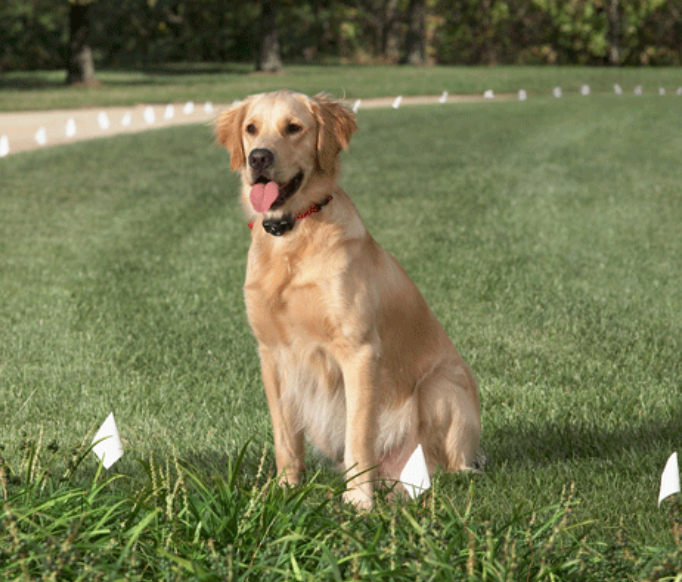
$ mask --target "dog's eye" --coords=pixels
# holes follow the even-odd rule
[[[255,135],[257,131],[256,126],[252,123],[248,124],[245,129],[246,133],[250,134],[251,135]]]
[[[286,127],[286,133],[290,135],[296,134],[301,132],[304,128],[300,125],[295,123],[288,123]]]

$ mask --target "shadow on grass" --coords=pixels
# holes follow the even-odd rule
[[[19,90],[23,91],[32,90],[53,90],[67,87],[64,81],[65,77],[65,72],[61,79],[55,74],[51,74],[48,76],[43,73],[37,73],[33,75],[29,73],[22,73],[20,76],[11,74],[0,76],[0,91],[5,90]]]
[[[223,74],[247,74],[253,71],[253,65],[238,63],[170,63],[168,64],[154,64],[139,66],[123,67],[119,69],[109,69],[107,72],[113,73],[120,72],[124,73],[131,72],[153,75],[168,76],[181,76]]]
[[[268,440],[262,440],[256,441],[252,439],[248,444],[240,466],[240,479],[250,483],[258,474],[262,477],[274,478],[277,474],[273,444]],[[230,472],[230,467],[241,452],[237,449],[231,452],[208,450],[196,451],[180,455],[182,460],[197,469],[227,477]],[[342,472],[335,463],[316,450],[308,444],[306,454],[306,469],[304,479],[309,479],[315,474],[321,475],[323,479],[331,482],[343,478]],[[163,458],[168,452],[159,451],[158,458]]]
[[[253,72],[253,65],[240,63],[172,63],[170,64],[156,64],[96,69],[96,78],[101,88],[121,86],[140,86],[172,83],[174,77],[184,83],[194,76],[246,75]],[[51,71],[24,71],[8,73],[0,76],[0,90],[10,90],[35,91],[73,88],[65,84],[66,72],[61,70]]]
[[[679,444],[682,433],[679,420],[682,416],[682,406],[670,414],[669,420],[642,422],[635,425],[624,419],[622,426],[614,430],[601,429],[597,426],[587,426],[567,420],[561,423],[520,421],[484,434],[482,445],[488,461],[485,472],[494,471],[505,464],[516,468],[545,467],[571,461],[603,460],[617,463],[625,456],[629,458],[660,457],[664,460]],[[250,443],[242,463],[243,477],[248,480],[258,473],[274,478],[276,472],[274,454],[270,444],[261,440]],[[198,468],[226,475],[231,461],[235,458],[237,452],[200,451],[183,456],[184,460]],[[309,447],[306,455],[307,477],[317,472],[332,479],[340,473],[332,461]]]
[[[655,420],[631,422],[627,419],[622,419],[622,425],[613,430],[603,429],[598,426],[582,424],[568,420],[558,423],[535,421],[531,422],[523,421],[497,429],[485,435],[483,445],[492,467],[504,463],[522,467],[533,466],[547,466],[566,461],[596,459],[616,461],[625,455],[641,457],[657,454],[667,457],[679,443],[682,432],[679,419],[682,414],[682,406],[670,413],[667,420]]]
[[[185,463],[202,471],[227,477],[230,472],[230,467],[241,452],[238,448],[231,452],[212,450],[205,450],[182,453],[180,457]],[[253,478],[258,472],[262,457],[263,444],[251,441],[245,446],[247,447],[241,462],[242,477]],[[267,475],[274,467],[274,456],[268,455],[264,460],[262,471]],[[159,458],[163,458],[166,452],[159,451]]]
[[[203,83],[220,82],[226,82],[230,76],[243,76],[253,72],[253,68],[246,65],[232,64],[209,63],[205,64],[178,64],[123,67],[117,69],[103,70],[99,76],[99,80],[103,86],[118,87],[132,87],[179,84],[186,85],[199,80]]]

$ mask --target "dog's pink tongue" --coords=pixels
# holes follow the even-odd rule
[[[258,183],[253,186],[250,192],[250,200],[255,212],[264,213],[268,211],[279,195],[279,188],[276,182],[271,181],[265,184]]]

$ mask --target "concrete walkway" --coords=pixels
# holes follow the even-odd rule
[[[30,150],[83,140],[106,137],[124,133],[132,133],[183,124],[203,123],[211,126],[216,116],[229,105],[225,104],[195,103],[188,102],[165,105],[138,105],[130,107],[103,107],[66,110],[36,111],[0,113],[0,157]],[[443,103],[443,96],[415,96],[401,98],[400,106],[409,105]],[[395,104],[395,97],[361,100],[359,109],[390,107]],[[446,103],[462,103],[484,100],[481,95],[447,95]],[[495,99],[504,99],[512,96],[503,94]],[[352,107],[356,101],[347,101],[348,106]]]

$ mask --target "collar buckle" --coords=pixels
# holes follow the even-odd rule
[[[293,228],[296,220],[290,215],[288,214],[279,219],[269,219],[263,220],[263,227],[266,232],[274,236],[281,236]]]

